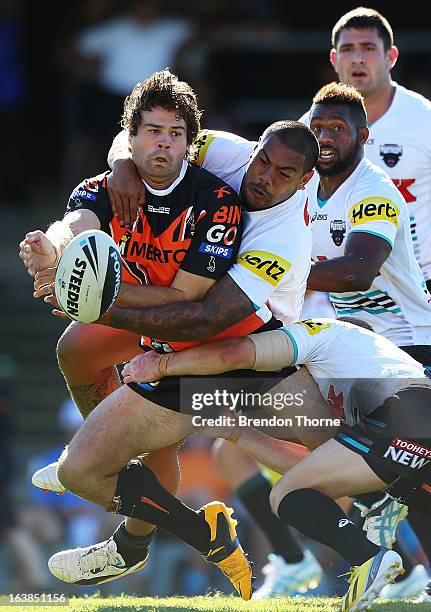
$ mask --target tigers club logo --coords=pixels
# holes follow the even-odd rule
[[[380,155],[385,163],[388,167],[393,168],[398,162],[403,152],[403,147],[399,145],[393,144],[385,144],[380,146]]]

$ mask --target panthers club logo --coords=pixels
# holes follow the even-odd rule
[[[332,239],[334,243],[337,247],[341,246],[345,236],[346,232],[346,223],[342,220],[334,220],[330,222],[330,232]]]
[[[393,144],[385,144],[380,146],[380,155],[385,163],[388,167],[393,168],[398,162],[403,152],[403,147],[399,145]]]

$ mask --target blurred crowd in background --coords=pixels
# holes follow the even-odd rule
[[[51,553],[66,547],[85,546],[108,537],[117,518],[73,496],[45,494],[31,486],[32,471],[56,459],[80,422],[79,413],[69,399],[55,360],[55,343],[65,323],[54,319],[46,306],[32,301],[32,285],[16,255],[18,243],[29,229],[45,228],[48,220],[62,216],[68,195],[80,180],[106,170],[106,155],[113,136],[118,132],[124,99],[138,81],[167,66],[196,89],[203,114],[201,126],[233,131],[254,140],[270,122],[283,118],[298,118],[309,106],[313,93],[322,85],[336,78],[328,62],[331,27],[342,13],[358,5],[350,2],[306,8],[279,0],[200,0],[199,4],[190,0],[84,0],[71,3],[37,3],[21,0],[0,0],[0,38],[1,208],[4,227],[0,256],[0,289],[4,298],[0,306],[0,360],[1,516],[0,557],[6,560],[0,579],[0,591],[58,589],[60,584],[48,573],[46,562]],[[203,594],[210,589],[231,592],[227,581],[192,551],[160,531],[152,550],[151,560],[145,571],[101,587],[101,593],[174,594]],[[233,503],[240,520],[239,534],[260,571],[270,547],[228,490],[211,460],[211,441],[193,436],[181,450],[182,480],[180,496],[194,508],[216,498]],[[406,86],[431,98],[431,38],[428,23],[417,13],[386,2],[370,3],[390,19],[401,55],[393,77]],[[307,543],[327,571],[318,592],[326,596],[339,592],[337,576],[347,570],[345,563],[328,550],[314,543]],[[69,592],[92,593],[94,588],[65,589]],[[308,316],[325,305],[314,305]]]

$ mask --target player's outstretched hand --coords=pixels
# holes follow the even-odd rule
[[[131,159],[117,160],[114,166],[113,172],[109,175],[107,180],[108,192],[111,204],[113,214],[118,217],[120,224],[130,228],[135,220],[139,209],[145,204],[145,188],[135,165]]]
[[[144,354],[136,356],[124,366],[122,373],[123,378],[125,383],[136,382],[156,382],[162,378],[159,367],[159,364],[161,355],[153,351],[149,351]]]
[[[57,250],[45,233],[40,230],[27,233],[24,239],[19,246],[19,256],[22,260],[29,274],[34,277],[36,273],[40,271],[56,265],[58,257]]]
[[[52,314],[60,318],[67,319],[71,319],[60,307],[55,294],[55,284],[53,281],[51,284],[46,286],[44,301],[54,307]]]

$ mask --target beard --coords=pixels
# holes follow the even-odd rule
[[[316,168],[320,176],[330,177],[335,176],[343,172],[348,169],[350,165],[357,161],[359,149],[360,149],[360,140],[358,136],[356,141],[352,147],[349,153],[342,159],[335,163],[330,167],[323,167],[322,169],[318,161],[316,164]]]

